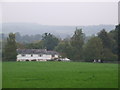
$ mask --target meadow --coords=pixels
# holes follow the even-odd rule
[[[5,88],[118,88],[118,64],[100,63],[94,63],[76,62],[3,62],[2,65],[3,74],[2,79],[2,87]]]
[[[2,87],[2,63],[0,60],[0,90]],[[1,57],[0,59],[1,60]]]

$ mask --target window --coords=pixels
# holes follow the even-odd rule
[[[39,57],[43,56],[41,55],[40,53]]]
[[[24,57],[26,55],[24,54],[20,55]]]
[[[55,57],[55,55],[52,55],[52,57]]]

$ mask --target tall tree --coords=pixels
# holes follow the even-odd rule
[[[114,54],[118,54],[118,30],[116,29],[111,31],[107,34],[110,36],[112,44],[112,51]]]
[[[62,56],[62,57],[66,57],[72,60],[73,58],[74,51],[72,45],[71,47],[70,41],[68,41],[64,40],[60,42],[55,48],[55,50],[59,52]]]
[[[42,39],[41,41],[32,43],[25,44],[25,48],[30,49],[43,49],[44,47]]]
[[[22,42],[22,40],[24,40],[20,34],[21,33],[17,32],[15,34],[17,43],[18,42]]]
[[[15,38],[15,34],[11,33],[10,32],[8,39],[7,37],[7,42],[5,46],[4,56],[3,60],[8,61],[16,61],[17,51],[16,50],[17,48]]]
[[[53,35],[49,33],[44,33],[43,37],[42,35],[42,40],[45,48],[48,50],[52,50],[58,45],[59,41],[59,39]]]
[[[75,51],[74,56],[74,60],[78,60],[82,59],[82,48],[84,43],[84,39],[85,35],[82,31],[82,29],[77,29],[76,27],[76,29],[73,36],[72,36],[71,40],[71,44],[74,48]]]
[[[89,40],[88,41],[85,45],[84,48],[84,58],[86,61],[90,61],[96,59],[101,59],[102,57],[103,48],[103,44],[100,38],[96,37],[93,37]]]
[[[98,34],[98,37],[102,40],[103,44],[104,49],[105,48],[107,48],[111,49],[112,48],[112,44],[111,39],[105,29],[101,30]]]
[[[109,33],[106,32],[104,28],[99,34],[98,32],[98,37],[102,40],[103,46],[103,58],[102,59],[107,61],[111,61],[112,59],[112,61],[117,60],[117,54],[116,56],[117,51],[116,48],[117,50],[117,46],[116,39],[117,41],[117,36],[115,37],[114,35],[115,34],[116,36],[117,34],[116,30],[115,33],[113,34],[113,31],[112,31]]]

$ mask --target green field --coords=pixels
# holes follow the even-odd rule
[[[118,88],[118,64],[114,64],[98,63],[93,63],[75,62],[4,62],[2,63],[3,67],[3,79],[2,84],[3,88]]]
[[[2,62],[0,61],[0,90],[2,88]],[[1,59],[0,59],[1,60]]]

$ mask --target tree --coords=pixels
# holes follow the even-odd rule
[[[4,55],[4,56],[3,60],[8,61],[16,61],[17,51],[16,50],[17,48],[15,38],[15,34],[11,33],[10,32],[8,39],[7,37],[7,42],[5,46]]]
[[[111,39],[112,45],[112,51],[114,54],[118,54],[118,30],[116,29],[111,31],[108,33],[108,34]]]
[[[44,33],[42,37],[43,45],[44,43],[44,48],[46,48],[48,50],[52,50],[58,45],[59,41],[59,39],[53,35],[49,33]]]
[[[101,59],[102,57],[103,48],[103,44],[100,38],[96,37],[93,37],[89,40],[88,41],[85,45],[84,48],[84,59],[87,61],[91,61],[92,60],[93,61],[95,59]]]
[[[25,45],[22,43],[16,43],[18,49],[25,49]]]
[[[107,48],[111,49],[112,48],[112,44],[111,39],[105,29],[102,29],[104,30],[100,30],[102,31],[98,33],[98,37],[102,40],[103,44],[104,49],[105,48]]]
[[[17,32],[15,34],[17,43],[18,42],[22,42],[22,40],[24,40],[20,34],[21,33]]]
[[[114,30],[117,30],[118,34],[118,50],[120,50],[120,41],[119,42],[120,38],[120,24],[118,25],[116,25],[116,29]],[[118,56],[120,56],[120,51],[118,52]]]
[[[82,59],[82,50],[84,43],[84,39],[85,35],[86,34],[82,33],[82,29],[77,29],[76,27],[76,29],[73,36],[72,36],[71,40],[71,44],[75,51],[74,56],[73,54],[74,60],[78,60]]]
[[[16,33],[15,34],[16,38],[16,42],[21,43],[31,43],[35,41],[39,41],[43,38],[42,37],[40,34],[32,35],[22,35],[18,32]]]
[[[113,54],[111,50],[107,48],[104,48],[103,51],[102,56],[102,60],[107,61],[117,61],[118,60],[118,56],[115,54]]]
[[[43,41],[42,40],[38,42],[25,44],[25,48],[30,49],[43,49],[44,48]]]
[[[117,32],[119,31],[115,30],[116,31],[113,30],[108,33],[104,30],[106,29],[103,29],[99,34],[98,32],[98,37],[102,40],[103,46],[103,58],[102,59],[106,61],[112,61],[110,60],[114,61],[112,60],[117,60],[117,55],[115,55],[119,52],[117,51],[118,47],[117,43],[118,41],[118,34],[117,36],[118,33]]]
[[[5,38],[5,34],[2,33],[2,37],[1,35],[2,41],[1,39],[2,50],[1,48],[2,53],[1,56],[2,54],[2,59],[4,59],[5,46],[7,42],[7,39]]]
[[[74,53],[73,48],[70,43],[71,42],[67,41],[64,40],[60,42],[55,48],[55,50],[59,52],[62,56],[62,57],[66,57],[72,60],[73,59],[73,55]]]

